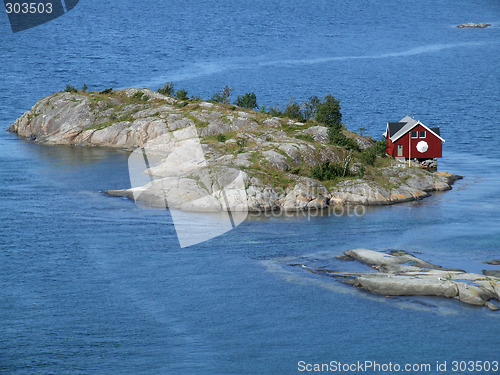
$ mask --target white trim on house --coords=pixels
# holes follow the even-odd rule
[[[440,139],[444,144],[445,140],[425,125],[419,121],[414,120],[410,118],[413,121],[404,121],[408,118],[408,116],[399,122],[406,122],[408,123],[404,126],[395,134],[390,139],[393,143],[395,142],[418,125],[419,125],[423,126],[426,130],[430,132]],[[410,136],[411,138],[411,133]]]

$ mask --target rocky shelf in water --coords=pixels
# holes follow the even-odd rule
[[[333,270],[322,267],[314,267],[303,264],[295,264],[310,272],[339,279],[345,283],[383,296],[434,296],[450,298],[454,298],[464,303],[479,306],[485,306],[495,311],[500,310],[497,304],[500,300],[500,277],[491,274],[495,271],[485,271],[481,274],[468,273],[463,270],[446,268],[427,262],[401,250],[393,251],[389,254],[365,249],[355,249],[346,251],[343,256],[337,257],[344,260],[357,261],[370,266],[379,272],[346,272],[342,270]]]
[[[444,172],[428,172],[415,163],[409,167],[388,157],[377,157],[373,166],[362,162],[361,152],[374,144],[373,139],[345,130],[344,134],[355,141],[360,150],[352,153],[343,147],[328,143],[328,128],[314,121],[298,122],[292,119],[273,117],[268,114],[225,104],[191,100],[180,100],[145,89],[127,89],[102,93],[81,91],[56,93],[41,100],[9,127],[10,131],[37,143],[113,147],[132,151],[146,148],[158,156],[155,166],[145,167],[138,173],[151,179],[129,189],[107,191],[111,195],[139,199],[152,206],[167,205],[172,208],[195,211],[245,210],[256,212],[276,210],[295,211],[323,208],[340,205],[383,205],[422,199],[434,191],[447,191],[460,176]],[[345,166],[346,177],[327,181],[319,181],[311,177],[311,168],[327,161]],[[238,175],[245,194],[221,194],[221,188],[233,180]],[[183,154],[177,153],[175,158],[164,156],[172,154],[172,139]]]
[[[471,23],[466,23],[458,25],[457,27],[460,28],[485,28],[491,26],[491,24],[485,23],[477,23],[469,22]]]

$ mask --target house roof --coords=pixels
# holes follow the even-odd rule
[[[390,122],[389,121],[388,126],[386,133],[384,133],[384,136],[386,136],[388,130],[389,134],[389,137],[391,137],[399,131],[406,123],[402,122]]]
[[[430,128],[430,130],[437,134],[439,137],[440,135],[440,128],[438,127],[432,127],[434,128]]]
[[[388,138],[393,142],[397,141],[397,140],[410,131],[417,125],[419,124],[435,135],[443,142],[445,141],[440,135],[440,131],[439,127],[429,128],[419,121],[414,119],[409,116],[405,116],[401,121],[397,122],[389,122],[387,125],[386,131],[383,135]]]

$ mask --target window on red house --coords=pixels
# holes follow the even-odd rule
[[[411,138],[418,138],[418,132],[416,131],[412,131],[411,134]]]
[[[426,131],[419,131],[419,138],[426,138]]]

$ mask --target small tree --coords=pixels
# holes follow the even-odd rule
[[[230,99],[231,93],[234,89],[226,85],[224,89],[221,91],[214,94],[210,101],[216,103],[230,104]]]
[[[188,100],[188,91],[184,89],[183,89],[176,91],[176,95],[177,99],[182,100]]]
[[[170,96],[172,95],[174,91],[174,87],[173,83],[169,81],[163,87],[159,88],[157,92],[163,95]]]
[[[360,135],[364,136],[363,135],[363,132],[367,130],[365,127],[360,127],[359,129]]]
[[[237,99],[234,104],[242,108],[248,108],[253,109],[258,107],[256,96],[254,92],[250,92],[252,93],[247,93],[242,96],[238,96]]]
[[[88,88],[87,84],[84,83],[83,88],[82,86],[82,91],[85,92],[89,89]]]
[[[304,103],[304,107],[303,114],[304,118],[307,120],[314,118],[315,118],[317,110],[318,105],[322,102],[321,101],[317,96],[313,96],[309,98],[309,101]]]
[[[66,89],[64,90],[67,92],[75,93],[79,91],[75,88],[75,87],[71,85],[67,85]]]
[[[317,105],[315,120],[324,124],[328,127],[338,129],[338,130],[342,129],[342,116],[341,112],[340,101],[336,99],[331,95],[327,95],[322,102]]]
[[[297,103],[293,101],[292,97],[289,102],[284,111],[283,115],[292,119],[296,119],[300,121],[301,121],[305,120],[302,114],[302,110],[301,106]]]

